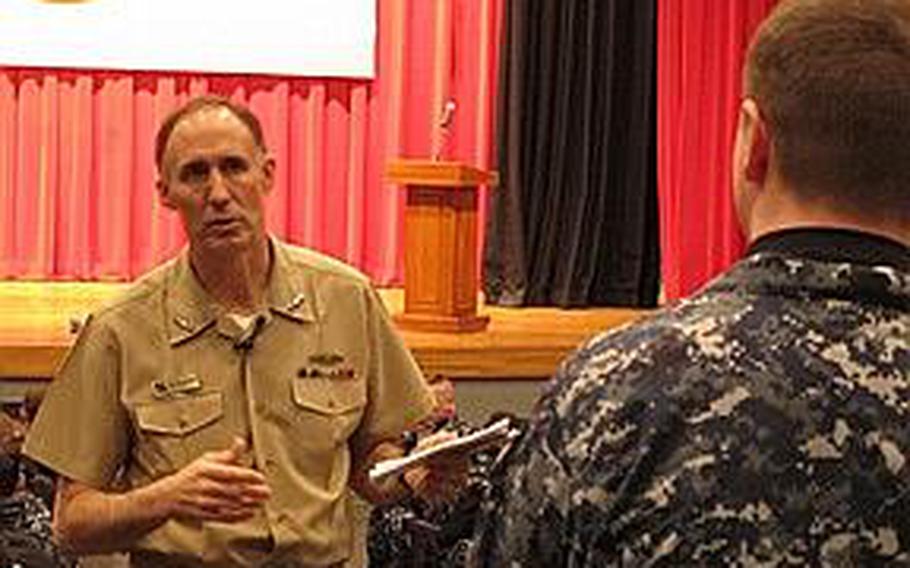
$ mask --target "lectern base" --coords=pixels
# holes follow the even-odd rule
[[[428,332],[442,332],[446,333],[475,332],[484,330],[489,322],[489,316],[482,315],[450,316],[431,314],[402,313],[395,316],[394,321],[401,329]]]

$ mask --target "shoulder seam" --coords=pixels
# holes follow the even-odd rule
[[[94,317],[100,317],[108,313],[116,311],[137,302],[144,300],[160,291],[160,286],[143,283],[136,283],[110,298],[93,310],[89,312]]]

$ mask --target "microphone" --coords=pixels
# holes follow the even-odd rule
[[[445,102],[437,125],[436,134],[434,142],[433,161],[439,161],[441,155],[446,144],[457,106],[455,100],[450,98]]]
[[[443,107],[438,126],[442,129],[448,129],[452,122],[457,106],[453,98],[446,101]]]

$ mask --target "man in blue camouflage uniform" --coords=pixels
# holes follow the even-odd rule
[[[910,162],[910,3],[905,0],[801,0],[780,5],[759,30],[748,53],[733,164],[737,211],[751,245],[745,258],[696,296],[631,327],[594,338],[563,364],[535,411],[531,429],[515,450],[509,471],[489,511],[477,558],[489,566],[891,566],[910,565]]]

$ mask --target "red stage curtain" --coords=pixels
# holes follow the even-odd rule
[[[688,295],[740,257],[743,247],[743,239],[734,213],[731,192],[730,154],[734,136],[741,84],[741,67],[749,37],[777,0],[660,0],[658,18],[658,184],[661,232],[662,273],[666,298],[673,299]]]
[[[159,122],[168,111],[191,95],[215,92],[247,102],[263,120],[267,141],[278,161],[277,183],[267,205],[270,230],[294,242],[319,249],[358,266],[382,285],[399,281],[402,270],[402,193],[382,180],[383,163],[395,156],[427,156],[431,153],[432,128],[445,101],[453,97],[459,106],[444,154],[486,168],[491,164],[492,102],[495,95],[502,0],[380,0],[378,6],[377,77],[371,81],[307,78],[0,68],[0,266],[0,277],[39,279],[129,279],[178,251],[183,244],[178,217],[158,204],[154,189],[153,138]]]

